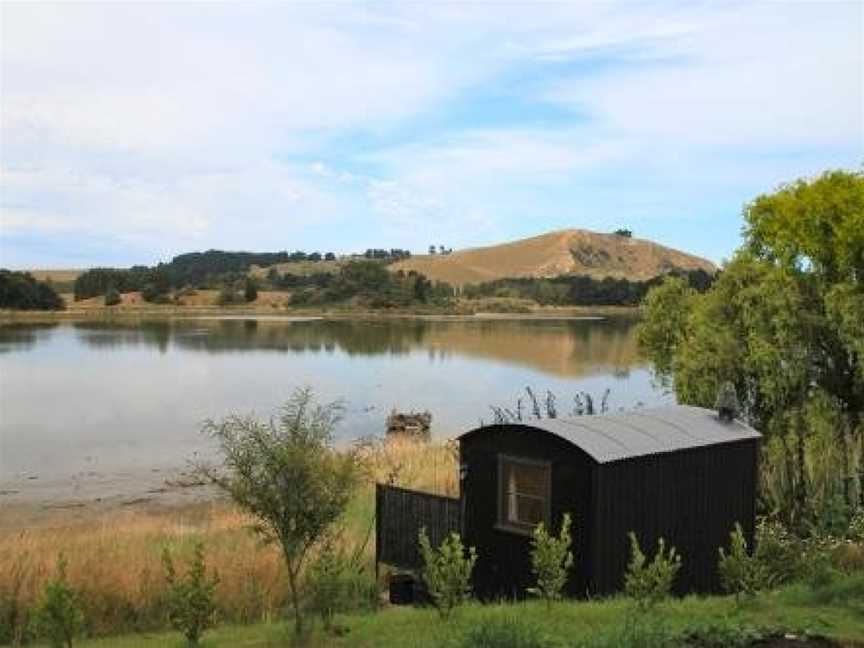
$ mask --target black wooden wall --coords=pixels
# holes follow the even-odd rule
[[[530,537],[510,531],[496,528],[498,511],[498,454],[551,462],[551,518],[553,528],[557,531],[564,512],[570,512],[573,517],[573,545],[576,561],[567,589],[571,595],[584,595],[588,580],[588,561],[590,536],[587,531],[595,526],[590,512],[592,459],[570,443],[540,430],[514,426],[500,425],[481,429],[460,438],[460,460],[466,471],[462,484],[465,512],[465,539],[467,544],[477,548],[478,558],[474,573],[475,593],[485,599],[522,597],[526,587],[533,585],[530,564]]]
[[[758,441],[749,440],[597,465],[593,480],[592,566],[590,587],[593,593],[604,594],[620,591],[630,554],[628,532],[634,530],[646,555],[653,555],[659,537],[676,546],[684,561],[677,582],[678,592],[704,592],[717,590],[719,586],[716,568],[719,546],[728,547],[730,533],[736,521],[741,524],[751,546],[754,528]]]

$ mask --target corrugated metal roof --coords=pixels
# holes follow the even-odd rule
[[[762,436],[751,427],[739,421],[727,423],[721,422],[715,411],[697,407],[676,405],[659,408],[636,410],[624,413],[584,416],[566,419],[547,419],[527,421],[513,425],[541,430],[553,434],[574,444],[601,464],[634,457],[673,452],[686,449],[715,445],[749,439],[757,439]]]

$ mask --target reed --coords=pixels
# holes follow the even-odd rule
[[[207,567],[217,571],[221,579],[215,595],[219,619],[224,622],[249,623],[280,617],[287,603],[286,573],[277,547],[263,546],[248,528],[252,520],[227,501],[217,501],[153,513],[119,511],[103,514],[84,514],[50,527],[0,531],[0,644],[24,635],[30,614],[46,581],[52,576],[60,552],[68,558],[68,581],[80,594],[89,634],[97,636],[165,627],[165,583],[161,561],[162,548],[169,547],[179,566],[186,563],[197,540],[204,541]],[[358,448],[368,468],[368,479],[355,496],[346,515],[343,541],[359,547],[374,522],[374,482],[379,481],[451,495],[458,491],[456,452],[452,444],[425,444],[406,439],[392,439],[385,442],[368,443]],[[367,548],[369,561],[374,554],[374,543]]]

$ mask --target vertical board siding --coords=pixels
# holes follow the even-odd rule
[[[588,531],[592,526],[592,512],[590,507],[591,477],[591,461],[580,449],[541,430],[526,429],[516,426],[491,426],[460,440],[460,461],[466,470],[462,488],[465,511],[465,543],[477,547],[478,559],[474,572],[474,590],[482,599],[515,598],[524,596],[526,588],[533,584],[530,561],[531,536],[497,528],[499,494],[498,473],[498,459],[500,455],[550,462],[551,466],[551,500],[549,504],[551,526],[557,533],[564,513],[570,513],[573,520],[573,550],[576,563],[567,584],[568,593],[582,596],[586,592],[590,541]]]
[[[717,572],[718,548],[728,546],[730,533],[736,522],[741,524],[748,538],[752,538],[754,523],[755,464],[759,444],[755,441],[744,441],[596,465],[594,504],[598,525],[592,532],[594,551],[592,555],[592,588],[594,594],[609,594],[621,590],[630,554],[628,532],[634,531],[646,556],[653,557],[659,537],[675,547],[683,559],[676,585],[678,593],[715,591],[720,587]]]
[[[461,533],[460,522],[460,499],[406,489],[394,486],[378,484],[376,488],[376,563],[383,563],[406,569],[419,569],[422,565],[422,558],[419,551],[418,537],[421,529],[425,528],[433,546],[437,546],[452,532]]]

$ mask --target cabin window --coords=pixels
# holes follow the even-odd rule
[[[551,469],[549,463],[500,455],[499,460],[499,526],[518,532],[531,533],[536,525],[543,522],[548,526],[550,491],[550,479]]]

